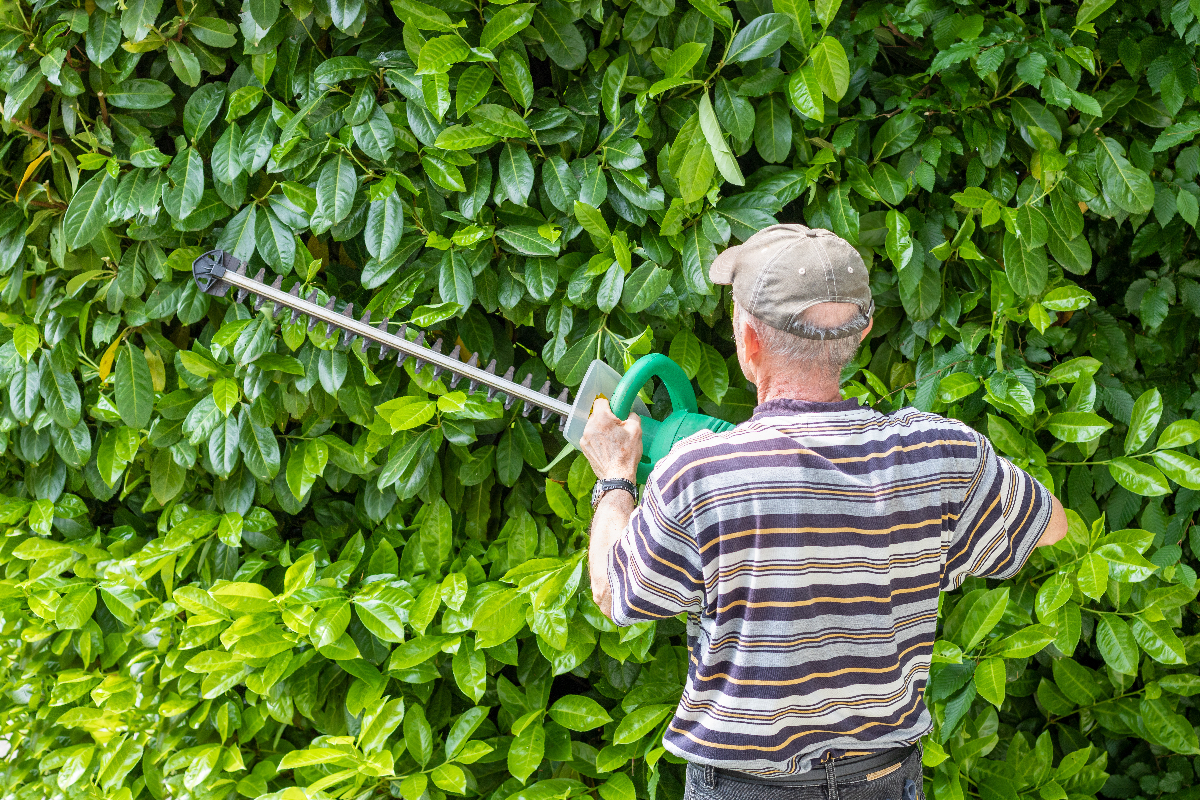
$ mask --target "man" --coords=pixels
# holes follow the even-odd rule
[[[872,301],[865,267],[854,247],[827,231],[775,224],[718,256],[709,274],[715,284],[732,284],[734,337],[743,374],[757,389],[759,403],[752,418],[728,432],[701,432],[678,444],[650,475],[637,508],[632,490],[598,491],[590,545],[590,576],[595,602],[619,625],[687,613],[690,666],[687,684],[663,744],[688,762],[687,796],[762,800],[843,797],[917,800],[922,785],[919,740],[933,725],[923,698],[935,635],[939,591],[957,588],[968,574],[998,578],[1015,575],[1036,547],[1061,540],[1068,526],[1060,503],[1036,480],[995,453],[988,440],[963,423],[908,408],[887,416],[840,397],[839,375],[871,328]],[[635,414],[622,424],[600,400],[583,435],[582,448],[598,478],[633,481],[641,454],[640,424]]]

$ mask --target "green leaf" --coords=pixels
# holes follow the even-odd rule
[[[82,185],[72,198],[63,218],[63,228],[66,235],[66,245],[70,250],[80,249],[92,241],[107,222],[116,182],[105,170],[95,175]]]
[[[824,27],[828,27],[834,19],[841,5],[841,0],[816,0],[816,14],[818,19]]]
[[[1159,496],[1169,494],[1170,490],[1166,477],[1156,468],[1135,459],[1124,457],[1112,459],[1108,464],[1109,472],[1117,483],[1134,493],[1145,496]]]
[[[557,700],[549,711],[551,718],[556,722],[569,730],[582,732],[592,730],[613,721],[611,717],[594,699],[580,695],[566,695]]]
[[[507,756],[507,765],[510,773],[523,784],[536,769],[543,759],[545,749],[545,729],[539,721],[525,727],[512,741]]]
[[[1161,663],[1171,665],[1183,665],[1187,663],[1184,646],[1171,628],[1170,624],[1164,620],[1151,621],[1138,617],[1131,621],[1130,628],[1135,639],[1140,647],[1155,660]]]
[[[1076,18],[1076,27],[1090,22],[1098,17],[1114,4],[1115,0],[1085,0],[1080,6]]]
[[[1137,643],[1127,623],[1115,614],[1102,614],[1096,626],[1095,637],[1096,644],[1107,665],[1117,672],[1126,675],[1136,675],[1139,658]]]
[[[958,633],[957,639],[965,651],[971,650],[985,638],[999,622],[1007,607],[1009,591],[1007,587],[991,590],[977,598],[967,611],[964,621]]]
[[[1156,429],[1163,410],[1163,403],[1161,395],[1157,388],[1152,388],[1143,393],[1134,404],[1123,451],[1128,455],[1138,451],[1148,442]]]
[[[976,665],[974,677],[976,689],[980,696],[998,708],[1002,705],[1005,695],[1006,672],[1003,658],[989,658],[981,661]]]
[[[1048,277],[1048,261],[1043,247],[1027,249],[1021,239],[1011,233],[1004,233],[1003,254],[1005,262],[1005,273],[1014,292],[1020,297],[1029,297],[1041,294],[1045,287]]]
[[[1101,137],[1095,150],[1097,167],[1105,195],[1120,208],[1131,214],[1149,213],[1153,207],[1155,194],[1152,182],[1147,174],[1130,163],[1123,154],[1120,144],[1108,137]]]
[[[452,34],[432,38],[421,47],[417,75],[427,75],[447,72],[454,65],[470,57],[470,50],[461,37]]]
[[[739,166],[733,154],[725,140],[707,93],[701,97],[699,105],[699,122],[701,130],[711,149],[714,162],[717,168],[726,180],[739,186],[744,185],[745,181]]]
[[[539,8],[535,15],[535,26],[542,37],[542,44],[548,56],[560,67],[566,70],[578,69],[584,62],[587,56],[587,48],[580,33],[573,23],[564,21],[556,16],[552,18]]]
[[[820,82],[815,64],[807,64],[792,73],[788,85],[788,95],[797,109],[804,115],[820,122],[824,120],[824,101]]]
[[[479,128],[497,137],[529,138],[531,134],[530,130],[524,119],[518,114],[510,109],[497,105],[488,104],[475,107],[468,112],[471,119]]]
[[[1194,727],[1184,715],[1174,712],[1163,698],[1151,699],[1145,696],[1139,705],[1139,709],[1145,730],[1154,738],[1173,751],[1189,755],[1200,753],[1200,742]]]
[[[1046,426],[1050,433],[1060,440],[1067,442],[1089,442],[1098,438],[1111,428],[1112,424],[1095,413],[1087,412],[1061,412],[1050,417]]]
[[[613,736],[613,743],[618,745],[629,744],[638,741],[646,736],[660,723],[676,709],[674,705],[661,704],[643,706],[636,709],[630,713],[620,721]]]
[[[919,117],[911,113],[902,113],[889,118],[880,128],[873,141],[873,151],[876,160],[901,152],[911,146],[919,136],[923,126]]]
[[[787,41],[792,32],[792,21],[786,14],[770,13],[759,16],[754,19],[735,35],[730,45],[726,63],[736,63],[765,57],[775,52]]]
[[[453,24],[448,15],[440,9],[416,0],[391,0],[392,8],[401,21],[421,30],[449,31],[453,29]]]
[[[117,409],[124,424],[135,430],[145,429],[149,425],[154,403],[154,392],[152,378],[143,352],[127,343],[119,351],[113,372],[114,394]]]
[[[157,80],[149,79],[129,79],[116,86],[111,87],[106,94],[107,103],[118,108],[144,110],[158,108],[167,104],[174,97],[174,93],[167,84]]]
[[[1160,470],[1169,478],[1187,489],[1200,490],[1200,460],[1174,450],[1169,450],[1155,453],[1153,459]]]
[[[1102,365],[1100,361],[1094,358],[1086,356],[1081,356],[1067,361],[1054,367],[1045,378],[1048,385],[1077,382],[1082,377],[1094,375]]]
[[[845,94],[849,86],[850,76],[850,68],[846,53],[840,42],[832,37],[826,36],[811,50],[811,58],[817,80],[823,93],[832,100],[840,100]]]
[[[334,223],[342,221],[350,212],[358,185],[358,177],[351,160],[339,154],[325,163],[318,179],[316,189],[319,209],[323,209]]]
[[[497,45],[507,40],[528,26],[533,16],[533,12],[536,7],[535,3],[520,3],[500,9],[485,26],[480,36],[480,47],[494,50]]]
[[[1139,552],[1129,545],[1115,542],[1102,545],[1096,549],[1096,554],[1101,556],[1108,561],[1110,576],[1118,581],[1127,582],[1139,582],[1144,580],[1154,573],[1157,568],[1154,564],[1142,557]]]

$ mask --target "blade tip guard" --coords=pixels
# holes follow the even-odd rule
[[[227,252],[222,250],[213,250],[205,253],[194,260],[192,267],[193,278],[198,288],[205,293],[217,296],[224,296],[227,292],[230,285],[222,279],[227,269],[236,269],[240,262]]]

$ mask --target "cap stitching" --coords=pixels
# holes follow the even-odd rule
[[[750,302],[750,307],[746,310],[757,316],[755,313],[759,295],[764,282],[764,277],[767,272],[774,264],[782,256],[798,243],[794,242],[786,245],[778,251],[776,255],[765,264],[760,270],[755,282],[754,292]]]
[[[838,290],[837,283],[832,262],[824,243],[819,243],[818,248],[825,261],[825,266],[827,285],[832,284],[832,293],[827,287],[827,292],[835,302],[840,296]]]

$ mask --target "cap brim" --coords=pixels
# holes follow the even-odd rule
[[[709,278],[713,284],[722,285],[729,285],[733,284],[734,270],[737,259],[738,245],[726,249],[716,257],[710,267]]]

